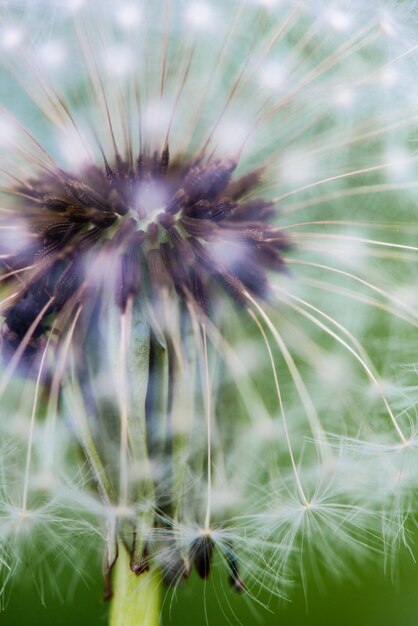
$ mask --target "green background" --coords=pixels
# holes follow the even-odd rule
[[[301,590],[293,593],[290,602],[270,601],[270,611],[262,608],[244,596],[238,596],[229,589],[225,580],[212,577],[205,583],[193,576],[175,595],[168,593],[165,597],[163,612],[163,626],[198,626],[206,624],[206,617],[211,626],[221,626],[231,624],[252,625],[313,626],[415,626],[418,622],[418,566],[409,555],[401,558],[396,572],[384,574],[383,568],[373,565],[360,572],[353,572],[345,582],[324,578],[325,589],[321,592],[311,580],[306,600]],[[34,585],[22,587],[14,586],[5,609],[0,615],[0,623],[5,626],[42,626],[47,623],[56,626],[92,626],[106,624],[106,606],[100,602],[101,593],[100,572],[92,571],[90,577],[98,582],[78,586],[71,599],[59,600],[46,594],[44,607]],[[270,599],[265,595],[262,599],[267,603]],[[69,589],[71,584],[71,573],[68,577]]]

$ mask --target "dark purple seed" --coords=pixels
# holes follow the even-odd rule
[[[198,219],[187,217],[183,217],[180,222],[184,229],[191,235],[195,237],[205,238],[204,239],[213,237],[216,233],[218,229],[216,225],[206,220],[202,219]]]
[[[119,281],[117,286],[116,303],[124,312],[126,308],[129,297],[136,297],[139,293],[141,282],[141,274],[139,249],[135,248],[124,254],[120,258]]]
[[[184,189],[179,189],[176,193],[172,199],[169,203],[166,209],[166,212],[172,214],[172,215],[177,214],[185,203],[187,199],[187,195]]]
[[[227,562],[229,571],[229,581],[232,588],[239,593],[245,592],[245,585],[240,575],[239,570],[239,564],[237,556],[233,547],[232,543],[229,542],[223,549],[223,554]]]
[[[109,205],[113,211],[114,211],[120,216],[124,216],[129,210],[129,208],[121,196],[118,192],[116,188],[113,188],[110,192],[108,198]]]
[[[169,147],[170,146],[166,145],[162,152],[160,160],[160,170],[161,174],[165,175],[167,172],[170,160]]]
[[[210,200],[214,200],[221,195],[229,183],[232,173],[236,167],[236,163],[232,162],[224,162],[218,161],[209,165],[202,164],[192,167],[187,175],[184,182],[184,188],[188,196],[190,201],[194,202],[201,199]]]
[[[211,537],[207,535],[205,535],[195,539],[190,546],[190,560],[197,572],[200,578],[207,579],[210,573],[215,545]]]
[[[150,275],[150,283],[155,295],[157,294],[160,288],[170,287],[171,282],[163,261],[161,253],[159,249],[150,249],[147,255],[148,268]]]
[[[194,204],[189,205],[184,212],[187,216],[191,218],[202,219],[208,219],[209,213],[212,206],[212,203],[207,200],[200,200]]]
[[[147,235],[149,240],[151,244],[153,244],[157,241],[158,235],[158,228],[157,223],[153,222],[151,223],[150,223],[147,229]]]
[[[169,230],[174,224],[174,219],[172,215],[168,213],[164,212],[158,215],[157,218],[160,224],[167,230]]]
[[[45,246],[46,248],[50,245],[56,243],[63,245],[71,239],[81,228],[81,224],[73,224],[66,222],[62,222],[60,223],[56,223],[47,227],[43,233]]]
[[[56,284],[54,291],[55,298],[54,307],[59,311],[77,291],[80,287],[84,278],[84,273],[83,260],[79,255],[66,267]]]
[[[66,177],[66,179],[63,183],[66,191],[72,199],[86,206],[93,206],[97,208],[101,208],[106,210],[107,206],[105,200],[98,193],[82,182]]]
[[[121,246],[126,246],[127,243],[136,231],[136,221],[132,218],[127,218],[121,222],[120,226],[113,237],[111,241],[114,248]]]
[[[238,203],[232,217],[234,220],[241,221],[254,220],[263,222],[272,218],[276,212],[273,203],[258,199],[253,199],[242,203]]]
[[[262,174],[262,170],[255,170],[246,175],[243,176],[236,181],[231,183],[228,188],[229,196],[234,200],[238,200],[247,193],[253,190],[257,186],[260,181]]]
[[[237,203],[227,199],[220,199],[216,204],[210,211],[210,217],[213,221],[218,222],[226,219],[230,217],[236,209]]]
[[[169,587],[173,585],[177,585],[188,578],[190,574],[190,566],[180,554],[176,554],[169,557],[167,560],[162,563],[161,568],[162,576],[164,584]]]
[[[209,296],[203,278],[203,273],[198,264],[196,266],[190,269],[190,274],[189,278],[190,282],[190,291],[193,298],[195,302],[203,313],[209,317],[210,312],[209,303]]]
[[[52,211],[59,212],[65,212],[71,204],[68,200],[64,199],[51,195],[46,195],[42,198],[42,202],[45,207]]]

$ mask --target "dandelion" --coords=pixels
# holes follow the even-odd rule
[[[276,1],[185,2],[170,0],[155,3],[7,2],[0,15],[1,85],[7,85],[0,110],[1,184],[0,230],[1,332],[0,425],[4,449],[0,474],[0,564],[4,587],[21,572],[35,541],[40,554],[61,552],[78,574],[89,551],[102,553],[105,597],[111,601],[110,624],[159,623],[161,585],[175,588],[193,572],[206,581],[219,563],[234,590],[259,601],[263,588],[283,598],[292,580],[306,586],[310,571],[320,583],[318,561],[341,575],[356,561],[407,542],[405,519],[412,510],[417,471],[413,381],[396,379],[396,367],[414,359],[417,306],[412,280],[418,251],[414,222],[417,159],[414,151],[415,89],[411,84],[417,47],[414,5],[408,2],[378,2],[369,7],[360,2]],[[49,580],[48,563],[28,558],[35,575]]]

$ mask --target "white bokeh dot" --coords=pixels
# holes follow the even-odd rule
[[[0,146],[4,147],[9,145],[16,139],[17,133],[17,126],[15,122],[11,119],[0,115]]]
[[[42,65],[46,67],[53,68],[51,69],[61,67],[65,63],[67,55],[66,53],[66,49],[62,42],[58,41],[49,41],[38,48],[36,55],[38,62]]]
[[[114,45],[107,48],[105,52],[104,59],[105,67],[109,75],[122,77],[130,73],[134,67],[134,59],[132,51],[127,45],[119,44],[121,45]]]
[[[349,15],[337,9],[334,9],[329,12],[328,16],[328,20],[331,26],[335,31],[340,32],[346,31],[350,27],[351,20]]]
[[[391,87],[395,86],[398,81],[399,77],[398,71],[392,66],[387,66],[381,69],[380,76],[380,81],[382,85],[387,88],[391,88]]]
[[[131,3],[126,3],[118,6],[115,16],[117,24],[124,30],[130,30],[134,28],[141,22],[142,16],[141,8],[137,4]]]
[[[349,109],[355,102],[355,94],[352,88],[346,87],[342,87],[335,92],[334,99],[335,104],[341,108],[345,109]]]
[[[10,26],[1,30],[0,37],[0,44],[3,49],[8,50],[12,50],[18,47],[22,43],[24,38],[24,34],[23,30],[18,28],[14,26]]]
[[[213,11],[209,4],[205,2],[193,2],[187,7],[186,14],[186,19],[189,24],[194,27],[199,29],[204,28],[210,26],[214,18]]]
[[[274,61],[271,61],[264,64],[261,68],[259,72],[259,79],[260,85],[266,89],[272,90],[276,90],[281,88],[285,82],[288,72],[284,66],[278,62]]]

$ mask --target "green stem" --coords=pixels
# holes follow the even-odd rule
[[[158,570],[152,569],[137,576],[131,571],[129,555],[123,545],[119,544],[119,555],[113,571],[113,596],[111,605],[109,626],[158,626],[160,622],[161,578]]]

